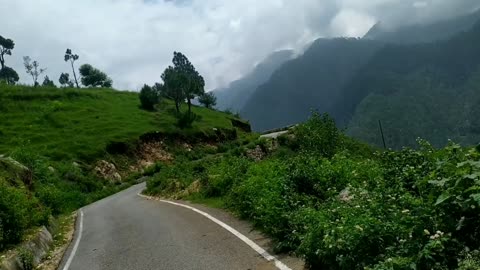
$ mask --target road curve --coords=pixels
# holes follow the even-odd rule
[[[83,208],[83,227],[79,240],[80,228],[80,217],[77,221],[77,229],[75,238],[65,255],[59,269],[68,270],[64,268],[70,257],[71,263],[68,269],[73,270],[87,269],[91,270],[130,269],[146,270],[159,269],[185,270],[218,269],[258,269],[264,270],[276,268],[238,238],[210,220],[188,209],[169,204],[148,200],[137,195],[144,188],[144,184],[140,184],[124,191]],[[79,242],[75,253],[71,254],[76,242]]]

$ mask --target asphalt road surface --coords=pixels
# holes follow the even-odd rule
[[[69,270],[130,269],[177,269],[181,270],[220,269],[276,269],[274,265],[268,262],[249,246],[231,233],[203,216],[191,210],[166,203],[157,202],[143,198],[137,195],[145,186],[141,184],[83,208],[83,227],[80,231],[80,218],[77,219],[77,228],[75,237],[65,255],[59,269],[67,270],[65,266],[70,257]],[[78,241],[76,252],[71,252]]]

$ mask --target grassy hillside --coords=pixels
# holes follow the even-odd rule
[[[107,89],[79,89],[34,88],[22,86],[0,86],[0,154],[7,154],[18,147],[26,147],[39,154],[54,160],[64,160],[68,159],[93,160],[102,157],[105,153],[105,148],[108,143],[114,141],[127,142],[138,139],[140,135],[150,132],[157,131],[164,133],[190,135],[199,132],[211,132],[213,127],[224,128],[233,128],[228,114],[197,107],[193,107],[193,112],[201,116],[200,121],[194,123],[191,129],[181,130],[176,127],[176,119],[171,112],[174,108],[173,103],[165,99],[156,112],[149,112],[139,109],[139,103],[138,94],[133,92],[123,92]]]
[[[204,108],[194,107],[193,112],[198,115],[198,120],[189,129],[180,129],[176,126],[177,120],[172,112],[174,105],[171,101],[165,100],[159,105],[156,111],[144,111],[139,108],[140,103],[137,93],[116,91],[107,89],[59,89],[55,88],[0,85],[0,252],[21,241],[27,231],[33,227],[46,224],[50,216],[64,214],[130,186],[135,181],[139,171],[149,164],[159,162],[156,153],[173,156],[180,152],[189,152],[184,143],[208,138],[210,143],[223,134],[235,134],[231,121],[232,116]],[[160,136],[162,143],[153,148],[146,149],[150,158],[145,161],[143,143],[158,143],[158,141],[139,142],[140,136],[153,133]],[[127,145],[127,151],[120,153],[107,153],[107,146],[118,145]],[[113,178],[106,177],[101,170],[110,172]],[[158,167],[154,166],[144,172],[150,173]],[[174,138],[169,141],[162,138]]]

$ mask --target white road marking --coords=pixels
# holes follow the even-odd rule
[[[74,246],[71,253],[70,252],[70,256],[67,261],[63,269],[64,270],[68,270],[72,262],[77,250],[82,236],[83,228],[83,215],[84,215],[82,210],[80,210],[80,218],[79,231],[78,238],[77,238]]]
[[[204,216],[225,229],[247,244],[269,262],[273,261],[276,267],[281,270],[293,270],[286,265],[275,257],[270,254],[264,249],[251,240],[247,237],[236,230],[230,226],[219,220],[207,213],[190,206],[166,200],[162,200],[154,197],[148,196],[138,193],[139,196],[151,200],[155,200],[166,203],[186,208],[198,213]]]

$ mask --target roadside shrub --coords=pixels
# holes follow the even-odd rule
[[[48,219],[49,213],[45,208],[41,207],[36,198],[30,195],[24,190],[8,186],[1,178],[0,181],[0,209],[3,211],[0,211],[0,250],[4,249],[10,245],[15,244],[22,240],[23,234],[28,228],[46,223]]]
[[[248,169],[243,181],[239,182],[233,187],[231,192],[228,197],[228,205],[243,217],[252,220],[255,225],[276,237],[282,237],[286,235],[285,228],[288,228],[288,212],[284,210],[288,209],[288,200],[289,188],[285,180],[285,173],[286,169],[282,163],[275,161],[266,161],[266,162],[254,164]]]
[[[242,180],[250,165],[250,161],[242,157],[230,156],[221,159],[213,164],[209,167],[207,172],[208,176],[208,181],[204,185],[204,194],[209,197],[216,197],[223,196],[229,193],[235,184]]]
[[[337,128],[334,120],[326,114],[320,115],[318,112],[314,111],[309,119],[304,123],[299,125],[292,130],[296,141],[302,150],[315,152],[327,158],[331,158],[336,153],[340,146],[341,138],[341,133]]]

